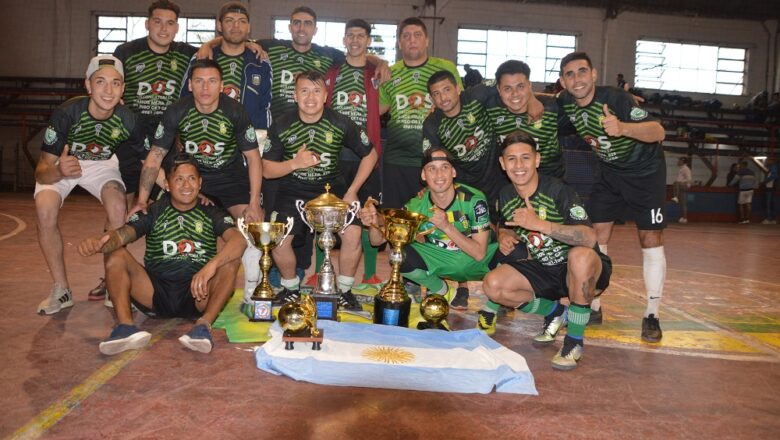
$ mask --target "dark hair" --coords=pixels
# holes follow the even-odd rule
[[[530,145],[534,151],[537,151],[538,147],[537,143],[533,137],[525,132],[520,130],[517,130],[507,135],[501,144],[500,148],[502,154],[507,147],[514,144],[519,143]]]
[[[495,73],[495,79],[497,86],[500,81],[503,75],[524,74],[530,82],[530,68],[525,62],[517,60],[507,60],[498,67]]]
[[[175,3],[171,1],[167,0],[156,0],[149,6],[148,11],[148,17],[152,16],[154,10],[159,9],[168,10],[173,11],[178,19],[180,14],[180,7]]]
[[[166,179],[170,178],[173,174],[180,166],[185,165],[192,165],[197,171],[197,173],[200,177],[200,171],[198,167],[198,164],[194,157],[184,152],[181,152],[173,155],[172,159],[166,161],[165,167],[165,171]]]
[[[196,69],[205,68],[215,68],[219,73],[221,80],[222,76],[221,68],[218,63],[212,59],[206,59],[198,59],[193,62],[190,69],[188,78],[191,80]]]
[[[584,52],[573,52],[568,54],[561,59],[560,68],[560,73],[562,77],[564,73],[564,67],[568,64],[573,61],[579,60],[583,60],[587,61],[588,67],[593,68],[591,60],[588,55]]]
[[[295,76],[294,84],[296,85],[302,79],[306,79],[314,83],[319,82],[325,83],[325,77],[322,73],[315,71],[311,70],[307,71],[301,72]]]
[[[297,13],[305,13],[310,15],[313,17],[315,24],[317,21],[317,15],[315,11],[311,8],[307,6],[299,6],[295,8],[294,8],[290,15],[291,16]]]
[[[433,156],[434,153],[440,152],[444,153],[447,163],[448,161],[451,165],[453,161],[453,156],[449,151],[444,148],[440,146],[436,146],[426,149],[423,155],[422,167],[424,168],[426,165],[435,160],[442,160],[440,159],[435,159]]]
[[[688,164],[688,160],[687,157],[680,157],[679,160],[683,163],[687,165]]]
[[[441,70],[432,74],[429,78],[427,82],[427,87],[429,92],[432,85],[433,85],[441,81],[448,80],[454,85],[458,85],[454,75],[450,72],[445,70]]]
[[[408,17],[400,22],[398,26],[397,38],[400,39],[401,34],[402,34],[405,27],[412,25],[420,26],[423,30],[426,37],[428,36],[427,26],[425,24],[420,18],[416,17]]]
[[[230,1],[222,6],[219,12],[218,19],[221,22],[224,17],[227,13],[237,13],[244,14],[249,21],[249,14],[246,5],[238,1]]]
[[[348,29],[355,27],[361,28],[365,30],[368,36],[372,35],[371,34],[371,25],[363,19],[350,19],[345,26],[345,34]]]

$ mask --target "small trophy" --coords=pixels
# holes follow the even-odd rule
[[[317,328],[317,313],[316,306],[310,295],[308,295],[297,301],[291,302],[282,306],[278,313],[278,317],[281,328],[284,330],[282,339],[285,343],[285,350],[294,350],[294,342],[312,342],[312,350],[320,350],[324,335],[324,330]]]
[[[317,197],[305,203],[301,200],[296,200],[296,206],[305,224],[309,226],[311,232],[315,231],[319,234],[318,245],[324,250],[324,259],[317,277],[317,282],[311,295],[316,305],[318,319],[337,320],[337,314],[339,295],[336,284],[336,274],[331,261],[330,252],[336,243],[335,232],[343,232],[352,222],[361,205],[356,201],[349,204],[338,197],[330,193],[330,184],[326,184],[325,188],[326,192]]]
[[[439,329],[449,331],[449,330],[444,323],[449,311],[449,305],[446,299],[443,295],[435,294],[430,294],[420,303],[420,313],[426,322],[419,322],[417,326],[418,330],[433,329]]]
[[[404,246],[413,242],[416,238],[418,227],[429,219],[421,214],[405,210],[384,208],[379,211],[384,218],[384,227],[371,226],[381,230],[385,238],[390,244],[392,248],[389,257],[392,270],[388,283],[384,285],[375,297],[373,323],[408,327],[411,299],[405,290],[400,272],[400,267],[404,258],[403,251]]]
[[[272,265],[271,250],[282,243],[292,230],[293,218],[288,216],[287,223],[275,222],[261,222],[245,223],[243,218],[238,218],[237,225],[239,230],[251,246],[257,248],[263,253],[259,263],[262,273],[261,283],[255,289],[248,304],[249,320],[255,322],[273,322],[272,306],[276,296],[268,280],[268,274]]]

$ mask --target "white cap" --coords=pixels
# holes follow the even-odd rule
[[[99,55],[92,58],[89,63],[86,72],[86,79],[89,79],[95,72],[104,67],[112,67],[119,73],[124,81],[124,74],[123,65],[121,61],[115,57],[111,55]]]

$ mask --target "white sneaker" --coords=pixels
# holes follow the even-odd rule
[[[772,220],[768,219],[764,219],[761,223],[762,224],[772,224]]]
[[[71,290],[62,288],[59,284],[55,283],[49,296],[40,303],[36,312],[41,315],[51,315],[63,310],[61,309],[72,307],[74,304]]]
[[[675,203],[679,203],[679,201],[677,197],[673,197],[672,196],[671,201]]]
[[[682,217],[679,219],[679,223],[684,224],[688,222],[687,219],[687,218]]]

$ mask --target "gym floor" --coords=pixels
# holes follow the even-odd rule
[[[87,302],[87,293],[103,274],[100,257],[81,258],[75,248],[84,237],[100,234],[104,221],[103,209],[90,196],[74,195],[67,200],[60,215],[68,273],[76,305],[51,317],[35,315],[36,306],[50,291],[51,281],[37,243],[34,207],[31,195],[2,193],[0,197],[0,299],[3,380],[0,397],[0,434],[2,438],[207,438],[448,438],[772,438],[780,431],[780,343],[780,230],[777,226],[700,223],[670,224],[665,235],[668,271],[660,317],[665,338],[658,345],[640,342],[640,325],[645,303],[640,252],[634,226],[618,226],[608,248],[615,265],[610,287],[602,297],[604,324],[586,329],[586,350],[578,368],[569,372],[553,371],[549,362],[561,343],[539,349],[531,344],[531,336],[541,328],[541,318],[516,312],[501,319],[495,339],[525,357],[535,378],[539,396],[503,394],[474,395],[321,386],[267,374],[255,368],[251,344],[229,344],[222,330],[214,331],[215,349],[208,355],[192,352],[180,345],[176,338],[190,329],[192,323],[181,320],[149,320],[137,315],[136,324],[154,335],[149,347],[107,358],[99,353],[97,344],[108,335],[115,319],[101,302]],[[448,321],[455,329],[472,328],[484,299],[478,283],[471,283],[472,294],[468,312],[452,312]],[[379,276],[385,280],[389,273],[386,255],[379,255]],[[131,250],[140,257],[144,247],[135,243]]]

